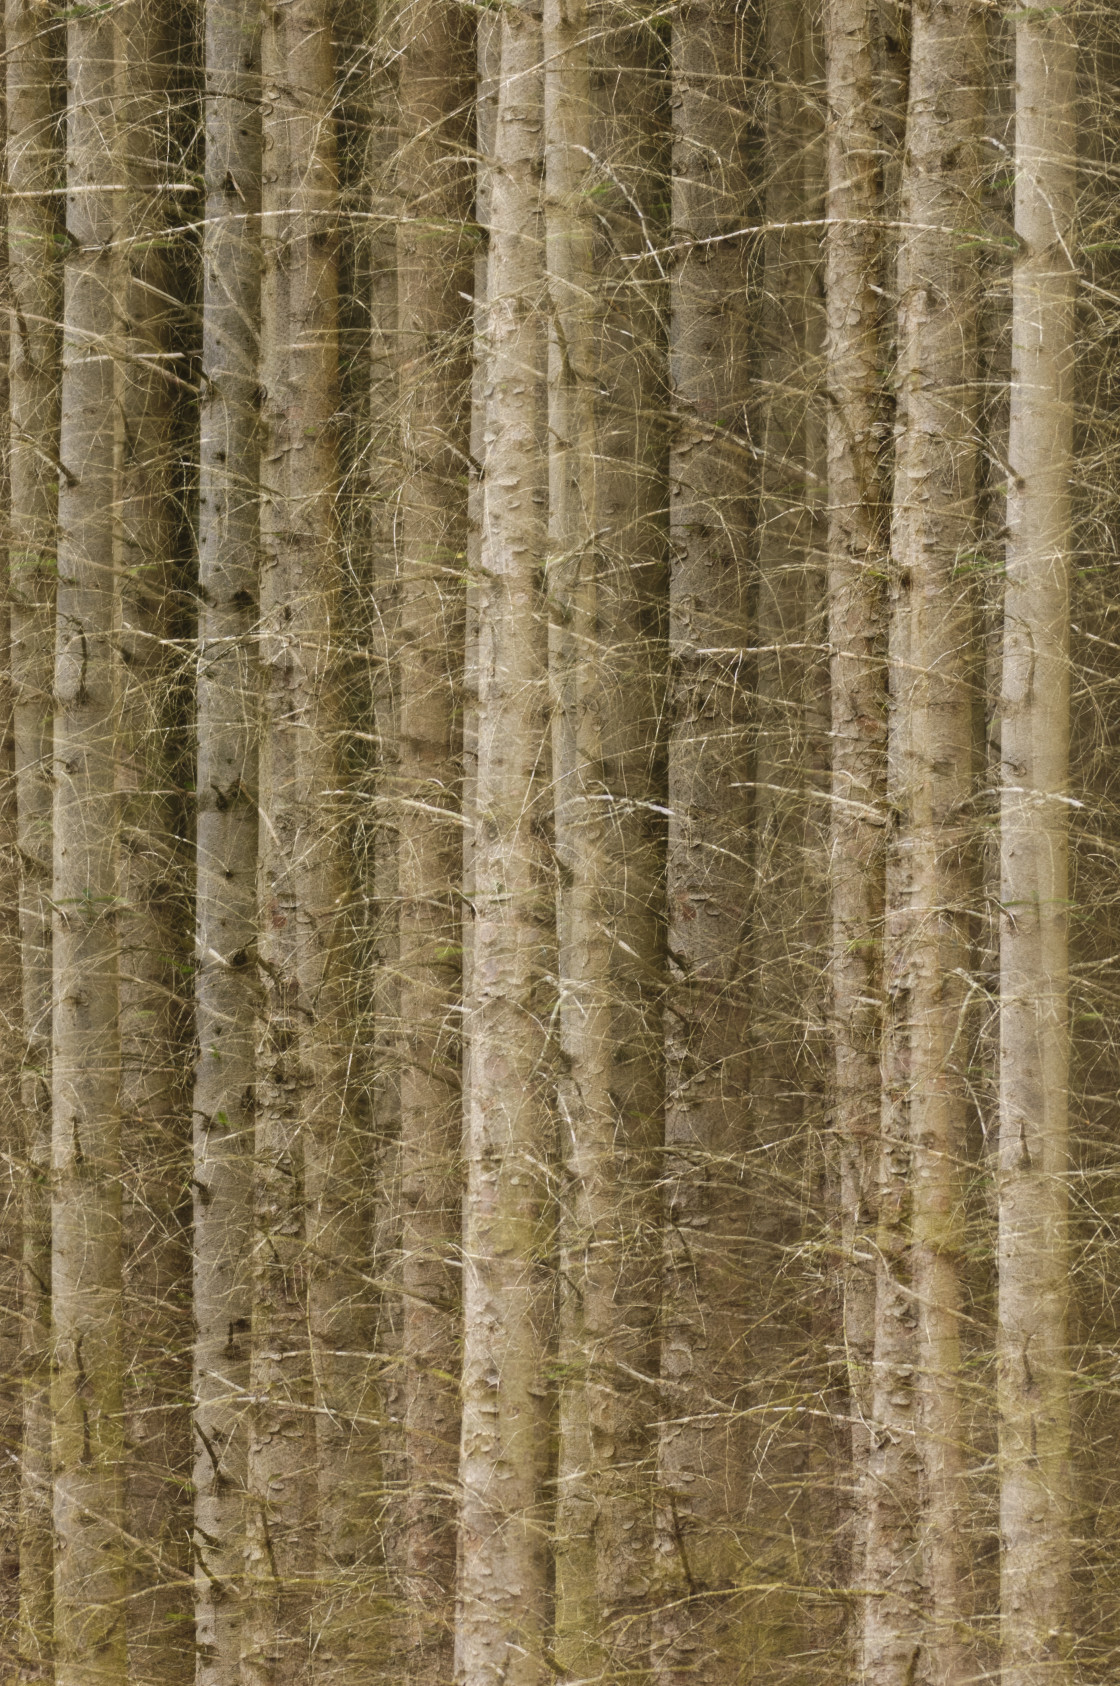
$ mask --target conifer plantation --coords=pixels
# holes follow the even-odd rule
[[[410,0],[2,0],[0,324],[0,1406],[0,1686],[1111,1686],[1120,1671],[1120,10],[1105,0]]]

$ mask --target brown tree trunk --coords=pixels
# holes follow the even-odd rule
[[[887,865],[884,973],[886,995],[879,1245],[869,1498],[868,1582],[879,1595],[867,1601],[865,1666],[870,1678],[903,1684],[915,1675],[939,1686],[958,1686],[975,1672],[964,1641],[962,1533],[965,1516],[960,1284],[970,1039],[965,1017],[970,955],[973,619],[971,572],[976,534],[977,289],[975,253],[967,238],[976,221],[975,194],[983,66],[981,21],[968,1],[944,0],[913,10],[899,266],[899,402],[892,530],[888,799],[891,818]]]
[[[856,1588],[866,1585],[867,1467],[875,1288],[875,1144],[879,1128],[879,1056],[882,1020],[880,955],[885,811],[885,606],[886,498],[880,467],[884,422],[881,381],[882,192],[877,78],[880,18],[874,0],[830,0],[825,15],[828,170],[826,253],[828,452],[828,577],[832,734],[832,1014],[835,1049],[833,1128],[838,1145],[844,1294],[844,1339],[853,1427],[853,1535],[849,1575]]]
[[[259,46],[257,12],[236,0],[210,0],[205,15],[206,226],[203,249],[202,402],[200,419],[198,749],[196,1024],[199,1047],[194,1089],[194,1466],[195,1630],[198,1686],[238,1686],[245,1539],[246,1399],[249,1378],[251,1181],[257,983],[252,962],[256,936],[257,781],[256,634],[259,553],[256,487],[258,478],[257,391],[261,153]]]
[[[52,191],[60,164],[55,129],[60,102],[60,32],[45,28],[38,5],[12,0],[6,11],[7,90],[8,275],[12,299],[10,335],[11,638],[22,984],[21,1168],[22,1172],[22,1432],[19,1562],[20,1629],[18,1644],[21,1673],[27,1679],[48,1677],[52,1645],[52,1580],[50,1408],[50,1259],[51,815],[51,734],[58,491],[61,268],[57,260],[61,204]]]
[[[119,410],[116,566],[120,580],[122,684],[117,773],[121,795],[121,1085],[127,1445],[126,1527],[133,1540],[128,1617],[130,1678],[185,1682],[194,1673],[194,1646],[188,1642],[190,1428],[183,1402],[189,1383],[190,1314],[183,1286],[190,1273],[189,1217],[183,1198],[188,1172],[186,1014],[181,985],[187,958],[189,864],[177,786],[187,783],[181,749],[185,706],[173,652],[180,549],[176,331],[181,329],[180,287],[166,184],[180,175],[174,146],[175,68],[182,45],[169,7],[128,0],[118,13],[122,44],[116,91],[124,203],[117,312],[123,328],[116,397]]]
[[[121,1288],[121,1211],[119,959],[119,803],[115,761],[119,725],[118,622],[114,544],[117,422],[114,325],[121,277],[115,240],[121,228],[115,82],[122,44],[114,14],[96,13],[68,20],[67,211],[62,361],[54,759],[52,1150],[52,1389],[55,1551],[55,1678],[58,1686],[122,1686],[126,1677]]]
[[[737,1533],[748,1490],[748,1438],[738,1396],[747,1379],[745,1277],[749,1206],[746,1179],[748,1061],[743,1027],[749,1003],[747,928],[750,893],[746,643],[751,480],[746,405],[749,391],[746,245],[739,236],[750,208],[745,38],[737,7],[720,0],[697,1],[674,17],[672,48],[673,155],[670,374],[673,429],[669,468],[668,999],[666,1021],[665,1251],[661,1323],[660,1511],[657,1544],[661,1573],[653,1635],[655,1672],[663,1686],[700,1676],[714,1684],[735,1678],[744,1608],[731,1589],[743,1578],[743,1555]]]
[[[1070,1680],[1070,1409],[1068,1189],[1068,830],[1070,474],[1072,465],[1075,274],[1072,251],[1076,182],[1076,52],[1068,6],[1019,13],[1016,20],[1015,229],[1018,240],[1012,279],[1012,361],[1002,695],[999,1176],[999,1379],[1002,1567],[1001,1656],[1003,1686],[1038,1686]]]
[[[656,241],[661,75],[648,32],[620,24],[610,8],[545,2],[546,262],[553,309],[549,364],[551,679],[552,684],[562,1071],[559,1086],[562,1184],[556,1659],[577,1677],[618,1670],[632,1677],[648,1669],[650,1593],[657,1247],[655,1193],[663,1079],[660,1035],[665,791],[657,747],[662,706],[663,467],[656,409],[661,390],[655,266],[634,257]]]
[[[465,1084],[467,1183],[464,1229],[464,1323],[459,1594],[456,1667],[463,1686],[503,1680],[510,1686],[537,1686],[552,1676],[544,1655],[548,1621],[547,1488],[549,1437],[548,1357],[553,1293],[547,1189],[553,1146],[549,1095],[549,980],[555,965],[546,841],[549,824],[546,704],[547,631],[540,575],[547,544],[546,350],[541,297],[544,285],[540,186],[543,104],[540,18],[531,5],[511,5],[502,16],[494,170],[491,181],[485,389],[486,429],[478,619],[477,829],[473,865],[473,950],[466,1018],[469,1042]]]
[[[461,909],[457,892],[461,861],[461,689],[470,401],[470,303],[474,254],[466,228],[473,195],[469,156],[475,46],[470,17],[446,0],[427,0],[406,12],[399,69],[401,219],[396,243],[403,475],[400,496],[400,615],[395,654],[399,675],[399,947],[402,1356],[404,1371],[406,1594],[409,1622],[408,1679],[424,1686],[450,1680],[456,1544],[454,1493],[459,1441],[458,1368],[461,1298],[460,1215],[460,1063]]]

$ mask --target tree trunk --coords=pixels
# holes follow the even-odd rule
[[[1069,749],[1069,591],[1075,294],[1072,239],[1076,186],[1076,49],[1067,6],[1025,11],[1016,17],[1015,228],[1018,239],[1012,282],[1012,360],[1002,701],[999,1179],[999,1377],[1002,1565],[1002,1679],[1005,1686],[1036,1686],[1070,1677],[1070,1360],[1068,1342],[1068,866],[1066,791]]]
[[[259,215],[261,175],[259,28],[257,10],[237,0],[210,0],[205,13],[206,226],[203,245],[202,402],[200,422],[197,837],[196,1070],[194,1092],[194,1528],[198,1686],[238,1686],[245,1540],[246,1400],[249,1377],[251,1180],[257,984],[252,963],[256,934],[257,781],[256,638],[258,583],[257,331],[260,286]]]
[[[879,1054],[882,1022],[880,949],[882,917],[885,761],[884,598],[886,500],[879,461],[885,422],[881,388],[882,193],[876,69],[879,47],[879,6],[871,0],[830,0],[825,15],[828,154],[826,261],[828,452],[828,577],[832,731],[832,1012],[835,1053],[833,1131],[838,1144],[844,1296],[844,1339],[853,1427],[853,1525],[850,1577],[856,1587],[865,1585],[868,1441],[874,1325],[875,1142],[879,1131]]]
[[[517,4],[502,14],[495,157],[491,186],[485,391],[486,413],[483,525],[478,603],[479,687],[471,993],[465,1005],[469,1042],[465,1091],[467,1184],[464,1230],[464,1332],[457,1674],[463,1686],[536,1686],[552,1677],[545,1655],[548,1620],[547,1488],[550,1402],[547,1375],[553,1291],[548,1184],[553,1153],[548,1034],[554,954],[548,863],[547,632],[541,576],[547,545],[544,288],[540,191],[543,110],[540,18],[532,6]]]
[[[453,1602],[456,1553],[454,1492],[459,1438],[458,1370],[461,1297],[460,1214],[460,1067],[461,909],[457,891],[461,862],[461,685],[470,403],[470,303],[474,254],[467,227],[472,197],[470,146],[475,43],[469,15],[446,0],[426,0],[407,11],[399,68],[401,218],[396,246],[403,475],[400,496],[400,619],[395,653],[399,672],[400,1144],[405,1462],[406,1594],[409,1619],[408,1678],[419,1686],[436,1686],[452,1677],[452,1632],[447,1617]]]
[[[746,412],[750,376],[746,243],[735,235],[750,215],[746,46],[736,6],[720,0],[695,0],[675,16],[672,47],[673,159],[670,363],[672,434],[670,455],[668,956],[665,1244],[661,1329],[660,1519],[661,1607],[654,1624],[654,1664],[661,1686],[700,1676],[715,1686],[738,1673],[744,1606],[731,1590],[744,1576],[738,1532],[749,1484],[747,1428],[738,1406],[747,1379],[745,1277],[749,1206],[746,1178],[748,1067],[744,1029],[749,1002],[747,923],[750,895],[747,659],[751,473]]]
[[[47,1677],[52,1647],[52,1590],[50,1372],[50,1269],[51,781],[51,730],[58,491],[60,265],[57,260],[61,206],[54,189],[60,164],[54,130],[61,101],[58,30],[46,29],[35,0],[10,0],[6,10],[7,91],[8,273],[12,303],[10,330],[11,642],[22,980],[21,1083],[22,1148],[22,1432],[19,1560],[20,1627],[18,1645],[21,1670],[27,1679]]]
[[[776,1660],[825,1641],[835,1613],[798,1598],[798,1584],[835,1573],[822,1520],[837,1437],[796,1404],[828,1380],[821,1362],[819,1257],[805,1247],[820,1220],[819,1195],[826,1171],[821,1128],[826,1107],[827,871],[828,696],[824,567],[825,412],[820,397],[824,332],[822,237],[825,135],[820,104],[820,39],[812,8],[800,0],[776,0],[766,11],[765,222],[758,316],[758,442],[760,457],[757,593],[752,632],[755,666],[751,940],[751,1280],[763,1284],[750,1337],[752,1579],[763,1588],[752,1618],[757,1656]]]
[[[660,1043],[664,787],[657,740],[663,697],[659,596],[663,589],[661,433],[655,418],[661,383],[655,265],[634,258],[656,242],[661,76],[648,31],[614,23],[610,8],[545,0],[544,17],[547,267],[553,311],[549,361],[551,681],[552,688],[562,1069],[559,1096],[563,1189],[560,1286],[560,1427],[556,1532],[557,1660],[576,1677],[620,1670],[633,1677],[648,1668],[653,1442],[657,1257],[655,1195],[663,1075]]]
[[[190,1444],[188,1415],[181,1407],[188,1385],[189,1311],[182,1287],[189,1274],[189,1218],[183,1200],[189,1154],[182,1121],[187,1113],[186,1005],[182,993],[190,909],[182,806],[176,791],[189,781],[181,750],[187,700],[179,683],[172,641],[182,629],[175,611],[184,536],[178,515],[180,432],[176,406],[176,334],[181,332],[182,261],[177,266],[165,183],[181,176],[175,152],[176,67],[182,45],[169,7],[128,0],[118,13],[122,42],[116,96],[124,194],[120,288],[116,302],[123,333],[116,394],[120,415],[116,564],[120,578],[122,679],[118,764],[121,805],[120,896],[123,1201],[128,1532],[139,1545],[130,1562],[129,1678],[185,1682],[194,1673],[194,1645],[187,1643]]]
[[[114,747],[119,724],[114,508],[117,423],[114,334],[121,266],[113,243],[120,231],[119,160],[116,139],[116,79],[121,43],[114,14],[98,13],[68,21],[67,210],[62,361],[54,764],[52,1155],[52,1387],[55,1553],[56,1686],[113,1686],[126,1678],[121,1273],[120,1039],[118,930],[120,826]]]
[[[899,266],[899,405],[893,506],[888,800],[891,817],[886,877],[885,1024],[879,1248],[873,1390],[868,1581],[881,1595],[867,1601],[865,1666],[869,1680],[904,1686],[915,1669],[934,1686],[959,1686],[975,1672],[963,1638],[964,1439],[961,1400],[961,1258],[970,1040],[965,1020],[970,956],[973,620],[971,567],[976,536],[977,295],[975,254],[967,235],[974,226],[983,65],[981,20],[967,0],[943,0],[913,10]]]

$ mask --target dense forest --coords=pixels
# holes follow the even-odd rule
[[[7,558],[0,641],[0,1681],[28,1686],[1103,1686],[1120,1673],[1120,553],[1120,11],[1097,0],[315,0],[3,0],[0,536]]]

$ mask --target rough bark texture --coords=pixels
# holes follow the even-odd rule
[[[866,1468],[874,1327],[875,1142],[879,1129],[880,954],[883,877],[885,746],[884,636],[885,502],[879,460],[883,439],[880,311],[882,205],[876,75],[879,11],[869,0],[830,0],[825,15],[828,129],[828,174],[826,251],[828,454],[828,574],[832,731],[832,1022],[835,1055],[833,1129],[838,1148],[844,1295],[844,1338],[853,1424],[853,1538],[849,1576],[856,1587],[866,1584]]]
[[[194,1673],[188,1574],[190,1429],[183,1402],[189,1382],[189,1212],[183,1198],[188,1174],[186,1016],[181,983],[187,958],[190,874],[181,804],[183,704],[174,655],[180,529],[176,397],[179,274],[165,184],[181,175],[175,151],[177,71],[181,45],[170,6],[150,0],[127,0],[117,13],[122,43],[115,88],[123,194],[120,282],[115,302],[122,335],[116,387],[119,415],[115,561],[119,579],[121,680],[117,775],[121,798],[120,912],[121,982],[124,1339],[126,1434],[126,1526],[132,1541],[128,1619],[130,1681],[186,1682]]]
[[[121,1217],[119,959],[119,803],[115,767],[119,706],[113,507],[118,426],[114,375],[120,262],[113,241],[120,228],[116,135],[116,80],[121,44],[114,14],[98,13],[68,22],[67,195],[62,365],[54,750],[52,1154],[52,1388],[55,1550],[55,1678],[58,1686],[108,1686],[126,1679],[122,1348],[121,1343]]]
[[[453,1601],[456,1549],[454,1490],[459,1438],[458,1370],[461,1298],[460,1196],[462,1104],[460,1082],[461,907],[455,890],[461,861],[461,697],[470,397],[470,305],[474,253],[467,226],[473,187],[469,160],[475,45],[469,14],[447,0],[423,0],[408,10],[399,66],[401,220],[396,249],[403,475],[400,496],[400,617],[395,653],[399,674],[399,956],[402,1353],[404,1371],[405,1593],[409,1613],[408,1678],[428,1686],[451,1679],[453,1638],[448,1616]]]
[[[1070,1679],[1070,1360],[1068,1342],[1068,911],[1066,790],[1069,752],[1069,596],[1075,275],[1071,242],[1076,183],[1075,48],[1067,6],[1022,11],[1016,18],[1015,225],[1018,243],[1012,282],[1012,362],[1002,700],[999,1175],[999,1373],[1002,1569],[1002,1679],[1005,1686],[1038,1686]]]
[[[663,1686],[700,1676],[714,1684],[734,1678],[744,1607],[731,1591],[744,1567],[736,1526],[743,1513],[749,1472],[746,1425],[739,1409],[747,1371],[744,1263],[749,1221],[747,1170],[748,1057],[742,1028],[749,998],[747,928],[750,899],[747,692],[749,494],[751,487],[745,408],[749,388],[746,244],[732,233],[747,223],[750,204],[744,27],[734,4],[684,4],[674,20],[672,46],[673,165],[670,372],[673,429],[669,461],[668,946],[663,1282],[661,1320],[658,1561],[660,1580],[653,1638],[655,1674]]]
[[[655,1352],[656,1176],[661,1114],[660,989],[665,791],[658,742],[663,686],[658,599],[664,585],[661,432],[654,417],[662,386],[654,267],[639,256],[656,238],[660,80],[657,47],[646,29],[621,25],[610,8],[545,2],[546,263],[553,311],[549,356],[549,596],[556,846],[559,869],[561,1248],[556,1654],[575,1676],[648,1669]]]
[[[365,1545],[361,1498],[372,1418],[366,1383],[368,1333],[358,1282],[368,1244],[358,1150],[350,1107],[344,1001],[348,893],[339,805],[339,702],[334,693],[339,573],[335,523],[337,371],[337,181],[333,126],[334,70],[329,8],[314,0],[267,14],[262,35],[263,135],[261,339],[261,640],[264,722],[260,754],[259,961],[266,997],[264,1036],[258,1069],[252,1381],[254,1412],[249,1449],[251,1602],[246,1661],[249,1678],[274,1683],[361,1676],[365,1661],[354,1651],[355,1597]]]
[[[973,570],[976,530],[977,286],[969,233],[974,229],[982,66],[981,20],[968,0],[936,0],[913,9],[899,265],[899,404],[892,523],[886,916],[883,963],[886,1001],[879,1205],[879,1259],[872,1397],[873,1443],[870,1459],[868,1581],[882,1595],[868,1601],[864,1661],[869,1680],[958,1686],[975,1672],[964,1639],[962,1535],[965,1513],[961,1355],[963,1200],[971,1041],[967,1024],[971,863]]]
[[[756,269],[759,479],[756,598],[750,639],[755,655],[751,937],[750,1084],[751,1277],[760,1287],[749,1341],[752,1415],[751,1448],[752,1579],[762,1588],[752,1619],[755,1651],[782,1668],[811,1644],[810,1622],[834,1623],[834,1614],[797,1597],[805,1581],[836,1572],[808,1518],[821,1515],[838,1438],[796,1406],[829,1380],[822,1334],[819,1258],[803,1247],[818,1222],[826,1167],[821,1128],[826,1105],[828,732],[825,560],[825,413],[820,394],[824,341],[823,267],[821,257],[824,163],[821,42],[815,8],[803,0],[778,0],[766,9],[764,138],[760,150],[766,184],[761,273]]]
[[[464,1233],[464,1324],[459,1597],[455,1672],[464,1686],[537,1686],[552,1676],[544,1654],[549,1613],[546,1490],[549,1450],[548,1354],[552,1303],[551,1240],[547,1194],[553,1148],[547,1025],[552,1008],[552,885],[548,871],[547,632],[541,576],[547,545],[544,284],[540,190],[543,107],[540,19],[534,5],[512,5],[503,13],[491,197],[485,387],[486,421],[478,623],[477,835],[473,864],[473,950],[466,1020],[469,1043],[465,1087],[467,1182]]]
[[[256,935],[257,779],[256,628],[258,594],[257,389],[261,153],[259,11],[240,0],[210,0],[205,16],[206,229],[203,248],[202,397],[200,422],[197,830],[196,1064],[194,1091],[194,1531],[198,1686],[235,1686],[239,1678],[245,1535],[246,1426],[251,1294],[249,1273],[257,983],[252,962]]]
[[[52,1580],[50,1402],[50,1258],[51,814],[51,738],[58,481],[60,266],[58,260],[59,200],[51,191],[57,180],[60,31],[46,28],[36,0],[10,0],[5,17],[7,68],[7,178],[13,197],[8,210],[8,277],[11,290],[10,347],[11,648],[22,990],[20,1107],[23,1139],[19,1153],[22,1221],[21,1358],[23,1408],[19,1558],[20,1625],[18,1647],[22,1677],[33,1680],[48,1671],[52,1646]]]

